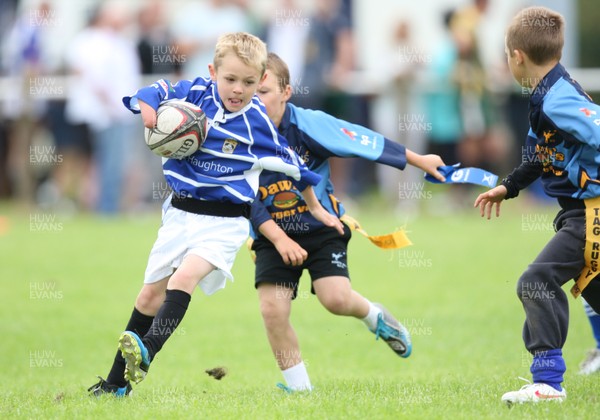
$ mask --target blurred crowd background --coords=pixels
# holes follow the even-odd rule
[[[420,153],[439,153],[447,163],[481,167],[502,176],[521,162],[521,145],[527,131],[528,94],[513,81],[504,62],[504,29],[515,12],[533,3],[521,0],[428,0],[422,3],[405,0],[148,0],[112,1],[86,0],[0,0],[0,199],[64,213],[91,212],[107,215],[138,212],[156,208],[169,193],[162,177],[160,159],[145,148],[141,121],[122,106],[121,98],[161,77],[177,80],[207,75],[217,37],[224,32],[247,31],[259,36],[290,65],[293,102],[302,107],[322,110],[343,119],[365,125]],[[357,159],[333,159],[333,179],[338,196],[350,202],[368,194],[378,194],[400,211],[441,213],[471,206],[474,196],[468,188],[457,186],[429,195],[421,173],[411,169],[401,172]],[[563,62],[589,93],[600,92],[599,8],[596,0],[541,0],[534,3],[558,10],[567,18],[567,37]],[[531,195],[543,199],[534,185]]]

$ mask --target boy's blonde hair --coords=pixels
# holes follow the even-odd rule
[[[241,59],[243,63],[257,69],[262,77],[266,68],[267,56],[267,48],[265,43],[257,37],[251,34],[243,32],[238,32],[234,33],[228,33],[220,36],[217,41],[215,49],[215,53],[213,63],[216,69],[220,67],[223,57],[230,53],[234,53],[237,57]]]
[[[273,75],[277,78],[277,84],[281,91],[285,91],[286,86],[290,84],[290,76],[289,69],[286,63],[276,54],[269,51],[266,68],[271,71]]]
[[[564,30],[565,22],[563,16],[557,12],[547,8],[534,6],[523,9],[514,17],[512,22],[508,28],[506,36],[506,44],[509,54],[512,56],[514,50],[520,50],[524,52],[535,65],[543,65],[553,60],[559,61],[562,55],[562,50],[564,43]]]

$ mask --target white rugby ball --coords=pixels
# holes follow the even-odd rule
[[[193,154],[200,148],[204,141],[207,129],[207,123],[206,116],[202,110],[197,105],[184,101],[170,101],[160,106],[157,111],[157,120],[156,125],[153,129],[145,128],[145,139],[146,143],[152,152],[162,157],[176,159],[182,159]]]

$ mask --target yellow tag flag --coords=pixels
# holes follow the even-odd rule
[[[586,233],[584,253],[585,266],[575,284],[571,289],[572,294],[576,299],[589,283],[598,275],[600,267],[600,196],[595,198],[585,199],[584,201],[586,209]]]
[[[412,245],[412,243],[407,236],[403,229],[389,234],[377,236],[370,236],[361,226],[357,220],[345,213],[340,219],[352,230],[354,230],[360,233],[366,237],[376,246],[383,249],[397,249]]]

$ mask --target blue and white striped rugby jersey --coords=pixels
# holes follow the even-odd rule
[[[147,87],[138,90],[134,95],[122,98],[124,105],[134,113],[140,113],[138,98],[156,109],[163,103],[170,100],[183,100],[198,105],[206,114],[208,125],[206,140],[200,149],[189,157],[179,160],[163,158],[163,172],[168,184],[177,195],[201,200],[249,203],[255,199],[259,185],[259,174],[265,169],[286,174],[296,180],[298,188],[302,190],[309,185],[317,185],[322,177],[310,171],[296,153],[289,148],[286,139],[279,134],[267,115],[265,107],[255,95],[249,104],[239,111],[232,113],[224,108],[219,97],[216,84],[209,78],[197,78],[193,80],[183,80],[173,84],[169,80],[162,79]]]

